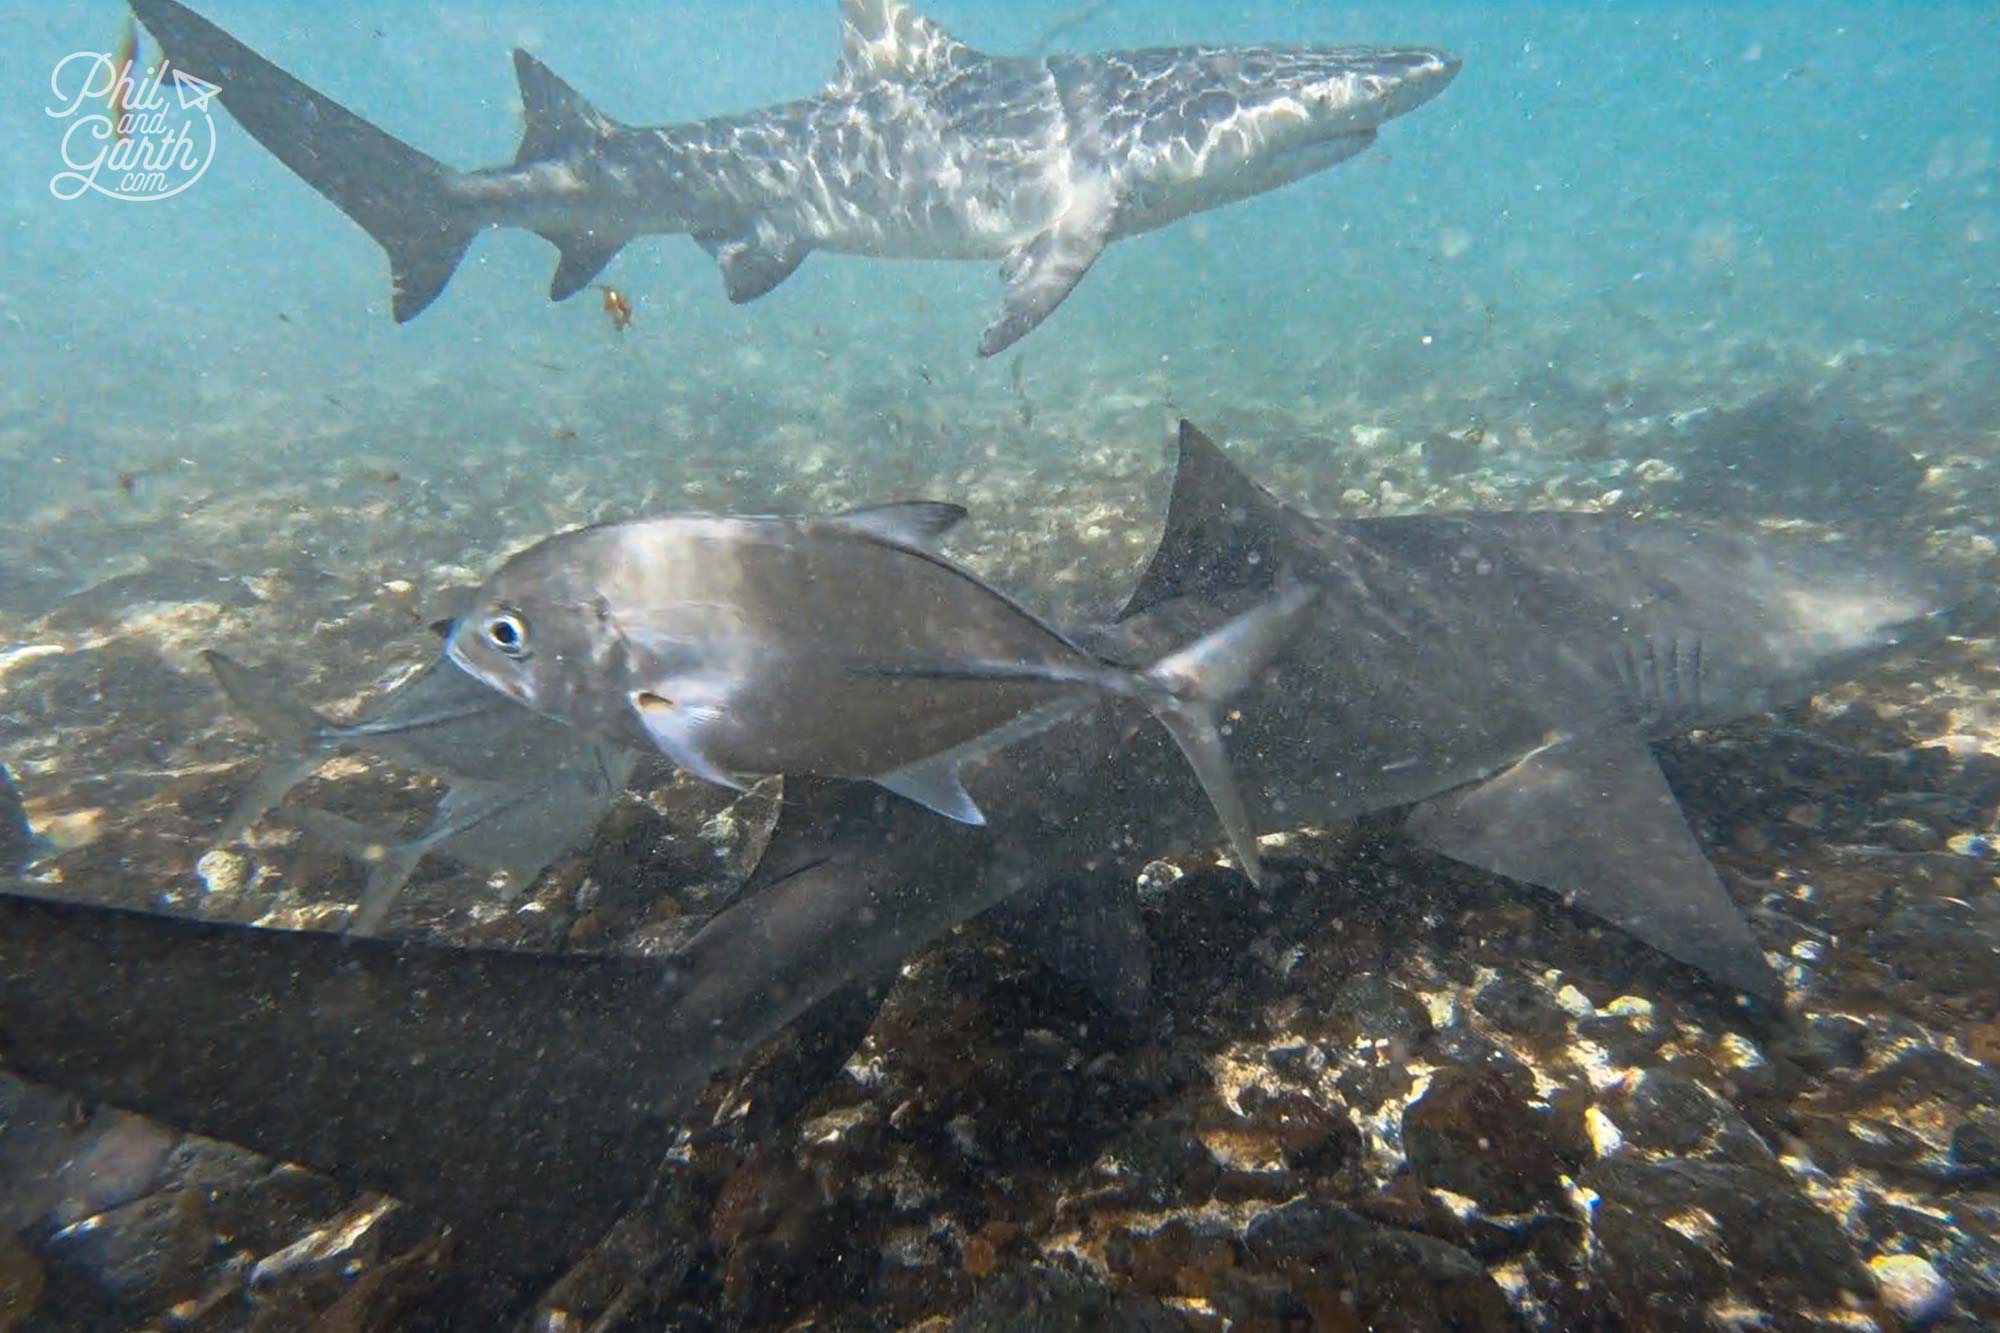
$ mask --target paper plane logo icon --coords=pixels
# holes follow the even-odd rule
[[[171,70],[181,110],[186,111],[192,110],[205,114],[209,111],[209,101],[221,92],[219,86],[178,68]]]

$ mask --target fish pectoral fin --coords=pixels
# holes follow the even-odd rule
[[[1783,993],[1745,919],[1697,844],[1653,754],[1636,732],[1618,729],[1570,737],[1538,750],[1491,778],[1417,805],[1404,826],[1415,842],[1453,859],[1547,890],[1725,984],[1762,999],[1779,1000]]]
[[[959,766],[964,756],[954,750],[874,777],[877,784],[926,808],[962,824],[982,827],[986,818],[963,787],[959,773]]]
[[[634,691],[630,702],[642,726],[660,750],[679,767],[706,781],[738,791],[748,791],[748,784],[718,765],[706,752],[700,742],[700,729],[722,719],[722,711],[716,707],[674,701],[670,694],[651,691]]]
[[[630,239],[629,235],[605,233],[593,230],[571,231],[539,230],[538,234],[558,248],[559,259],[550,287],[550,300],[565,300],[587,287]]]
[[[962,506],[945,502],[925,501],[909,501],[854,509],[834,516],[830,521],[865,535],[901,546],[912,546],[929,549],[937,538],[963,520],[969,512]]]
[[[696,240],[716,261],[721,270],[728,299],[735,304],[744,304],[760,298],[788,279],[797,269],[810,251],[811,245],[803,239],[783,235],[760,226],[744,237],[696,236]]]
[[[1066,299],[1108,245],[1117,210],[1110,198],[1095,198],[1073,205],[1056,223],[1007,257],[1001,267],[1003,299],[1000,315],[982,334],[978,350],[982,357],[994,356],[1034,329]]]

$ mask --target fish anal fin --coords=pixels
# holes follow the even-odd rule
[[[873,779],[881,786],[961,823],[982,827],[986,819],[963,786],[963,766],[1007,749],[1072,718],[1090,705],[1089,695],[1077,694],[1040,705],[989,731],[925,759]],[[853,669],[872,674],[872,668],[858,665]]]
[[[566,300],[589,285],[630,238],[624,235],[613,235],[591,230],[575,231],[542,230],[537,233],[558,248],[559,259],[550,287],[550,299],[554,301]]]
[[[520,165],[562,157],[615,133],[619,126],[529,52],[518,48],[513,53],[523,106],[524,134],[513,162]]]
[[[872,537],[899,545],[929,548],[937,537],[953,528],[967,516],[968,512],[963,506],[945,502],[927,501],[908,501],[854,509],[834,516],[830,521]]]
[[[748,237],[695,236],[696,241],[716,260],[722,274],[726,295],[733,304],[744,304],[760,298],[781,284],[795,272],[810,251],[809,243],[759,227]]]
[[[886,789],[957,822],[972,826],[984,826],[985,817],[965,789],[960,778],[959,767],[965,756],[954,750],[877,776],[873,780]]]
[[[1724,984],[1761,999],[1778,1001],[1783,993],[1751,930],[1696,841],[1653,753],[1635,733],[1616,729],[1562,739],[1530,754],[1500,774],[1415,806],[1404,828],[1416,842],[1448,857],[1550,891]]]
[[[865,83],[888,80],[909,80],[931,76],[986,59],[984,55],[954,37],[936,23],[917,14],[902,0],[842,0],[842,53],[831,88],[836,91],[847,90]]]
[[[1108,245],[1117,210],[1115,200],[1100,190],[1076,201],[1054,224],[1007,257],[1001,268],[1003,295],[1001,313],[983,333],[978,348],[981,357],[994,356],[1034,329],[1066,299]]]

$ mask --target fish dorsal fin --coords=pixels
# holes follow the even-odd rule
[[[838,91],[874,82],[919,79],[985,60],[986,56],[953,37],[937,24],[916,14],[903,0],[842,0],[842,54],[832,87]]]
[[[1295,545],[1294,533],[1302,518],[1237,468],[1213,441],[1185,419],[1179,424],[1177,464],[1162,539],[1118,619],[1124,620],[1178,596],[1215,594],[1235,589],[1271,587]]]
[[[908,501],[854,509],[835,516],[830,521],[871,537],[898,545],[929,549],[937,538],[961,522],[969,512],[961,505],[933,501]]]
[[[516,48],[514,58],[523,106],[524,133],[514,161],[516,166],[558,157],[617,131],[618,124],[596,109],[577,91],[526,50]]]

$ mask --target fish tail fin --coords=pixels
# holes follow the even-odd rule
[[[1245,874],[1257,883],[1262,875],[1254,827],[1234,775],[1222,732],[1220,714],[1223,704],[1254,681],[1297,628],[1301,618],[1317,598],[1317,590],[1306,583],[1294,582],[1283,585],[1275,594],[1196,641],[1171,654],[1132,679],[1132,690],[1168,731],[1188,761],[1220,819],[1233,852]]]
[[[335,724],[276,685],[219,651],[205,650],[201,655],[231,703],[282,749],[304,752],[320,750]]]
[[[336,725],[265,678],[220,652],[209,650],[201,654],[231,704],[279,746],[280,756],[267,764],[232,807],[215,836],[218,846],[241,837],[264,813],[278,805],[287,791],[315,771],[331,749],[330,734]]]
[[[215,84],[217,97],[244,129],[283,163],[365,229],[388,254],[394,283],[392,309],[398,323],[414,318],[441,293],[483,223],[452,189],[461,173],[402,142],[286,73],[215,25],[172,0],[130,0],[133,11],[158,42],[173,70]]]
[[[574,88],[527,51],[517,48],[513,54],[523,107],[524,131],[514,162],[517,167],[566,156],[616,132],[621,127],[598,110]],[[565,300],[590,284],[631,237],[629,233],[591,228],[564,230],[538,228],[538,233],[559,249],[559,262],[550,287],[551,300]]]
[[[400,840],[327,811],[301,808],[286,810],[285,821],[340,848],[346,854],[370,866],[370,873],[360,900],[347,926],[348,933],[369,937],[378,932],[392,904],[433,842],[428,838]]]

